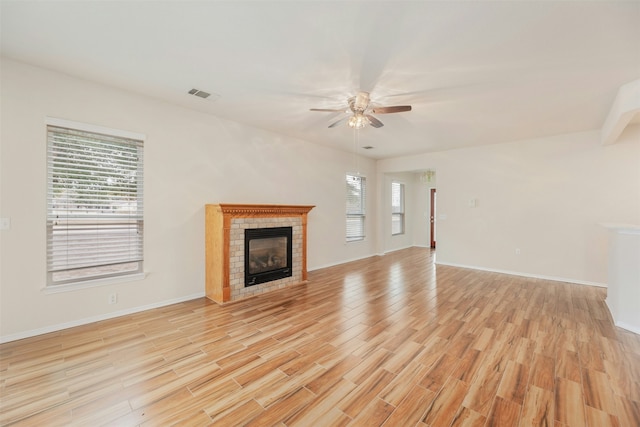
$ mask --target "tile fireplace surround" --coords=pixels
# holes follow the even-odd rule
[[[305,205],[266,205],[244,204],[206,204],[205,209],[205,283],[206,297],[218,303],[225,303],[239,300],[262,293],[302,283],[307,280],[307,214],[315,206]],[[273,227],[293,227],[292,261],[293,267],[292,276],[248,287],[244,287],[244,229],[270,228]]]

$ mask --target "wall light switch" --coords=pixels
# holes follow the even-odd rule
[[[469,207],[474,208],[477,206],[477,199],[473,198],[469,200]]]
[[[6,230],[10,229],[11,223],[10,218],[6,217],[2,218],[0,218],[0,230]]]

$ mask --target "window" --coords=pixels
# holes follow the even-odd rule
[[[143,138],[140,134],[131,139],[128,133],[109,130],[50,118],[47,122],[47,182],[47,286],[81,282],[101,278],[127,275],[143,272]]]
[[[365,221],[366,179],[363,177],[346,174],[346,239],[348,242],[353,241],[363,240],[365,236],[365,228],[364,223]]]
[[[405,229],[404,216],[404,184],[396,182],[391,182],[391,189],[392,225],[392,235],[404,234]]]

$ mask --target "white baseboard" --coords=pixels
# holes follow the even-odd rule
[[[510,275],[553,281],[570,283],[591,286],[602,287],[607,288],[606,284],[595,282],[585,281],[574,279],[550,276],[541,275],[505,270],[495,269],[452,263],[436,261],[435,263],[438,265],[450,266],[455,267],[471,269],[482,271],[492,272]]]
[[[623,322],[614,321],[614,323],[616,326],[636,334],[640,335],[640,328],[635,327]]]
[[[308,271],[313,271],[322,269],[336,266],[351,262],[369,258],[376,256],[383,256],[386,254],[401,250],[407,249],[412,247],[416,247],[416,245],[408,245],[408,246],[397,248],[380,253],[376,253],[363,256],[342,261],[337,262],[308,268]],[[420,246],[418,247],[429,248],[429,246]]]
[[[4,336],[0,336],[0,344],[58,331],[70,328],[131,314],[143,311],[162,307],[195,299],[205,297],[205,292],[200,292],[195,294],[151,304],[131,308],[73,321],[45,327],[9,335]]]
[[[407,249],[413,247],[415,247],[415,245],[408,245],[406,246],[405,246],[388,250],[383,253],[385,254],[392,253],[398,251]]]
[[[370,255],[366,255],[359,257],[350,259],[337,262],[308,268],[308,271],[313,271],[322,269],[336,266],[355,261],[357,261],[373,257],[374,256],[382,256],[385,254],[368,254]]]

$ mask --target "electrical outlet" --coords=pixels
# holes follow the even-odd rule
[[[114,293],[109,295],[109,301],[108,299],[109,304],[116,304],[117,302],[117,293]]]

